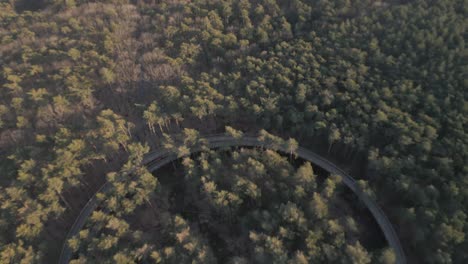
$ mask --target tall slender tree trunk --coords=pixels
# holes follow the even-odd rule
[[[151,202],[150,199],[146,198],[145,199],[150,206],[155,217],[159,216],[157,214],[157,212],[154,206]]]
[[[161,123],[162,122],[158,122],[158,123],[161,133],[164,133]]]
[[[72,207],[71,206],[62,195],[60,192],[56,191],[61,200],[63,201],[66,206],[69,210],[74,211]]]

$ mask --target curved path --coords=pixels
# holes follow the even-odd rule
[[[298,147],[295,152],[297,156],[312,163],[313,164],[322,168],[331,173],[342,177],[343,183],[353,191],[366,206],[373,215],[385,236],[388,243],[395,253],[397,263],[402,264],[406,264],[406,259],[399,239],[391,223],[377,203],[366,194],[360,190],[356,182],[351,176],[334,164],[326,159],[315,153],[302,147]],[[96,196],[98,192],[106,192],[112,185],[106,182],[88,202],[77,217],[66,238],[58,264],[68,264],[70,260],[72,253],[66,241],[79,233],[83,227],[87,219],[98,206],[98,200]],[[254,137],[250,137],[244,136],[239,138],[223,135],[206,136],[207,146],[211,149],[215,148],[243,146],[248,147],[262,147],[286,153],[291,151],[282,146],[274,145],[268,145]],[[162,150],[158,150],[147,154],[142,163],[148,166],[148,171],[152,172],[173,161],[179,158],[176,154]],[[191,149],[190,154],[201,151],[199,149]]]

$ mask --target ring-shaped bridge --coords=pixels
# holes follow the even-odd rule
[[[389,245],[394,250],[397,264],[406,264],[406,260],[404,252],[399,239],[391,223],[383,211],[375,201],[368,195],[360,189],[357,183],[350,175],[333,163],[317,154],[302,147],[299,147],[293,151],[295,155],[320,167],[330,173],[341,177],[344,184],[353,191],[369,210],[381,229]],[[210,136],[202,137],[206,143],[204,147],[211,149],[219,148],[240,147],[261,147],[285,153],[290,153],[291,151],[288,147],[280,144],[268,143],[264,142],[255,137],[243,136],[235,137],[224,135],[214,135]],[[108,191],[111,187],[110,183],[106,181],[88,202],[82,210],[68,233],[60,255],[59,264],[68,264],[71,258],[72,252],[68,245],[67,241],[74,236],[78,234],[83,227],[86,221],[98,205],[97,193]],[[172,152],[163,150],[157,150],[147,154],[142,163],[147,166],[149,171],[153,172],[167,164],[182,157]],[[203,148],[197,147],[190,150],[184,157],[200,151]]]

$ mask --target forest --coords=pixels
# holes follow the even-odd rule
[[[175,176],[173,166],[157,172],[157,184],[150,173],[145,181],[145,190],[150,190],[140,199],[132,199],[142,206],[129,211],[125,198],[130,193],[137,193],[126,179],[119,179],[118,173],[107,176],[113,187],[102,199],[103,205],[91,215],[90,220],[77,237],[72,239],[71,244],[78,257],[69,263],[131,263],[135,258],[144,263],[306,263],[311,259],[315,262],[354,263],[393,263],[395,258],[390,249],[375,245],[379,238],[362,234],[369,230],[347,213],[355,211],[342,198],[343,187],[340,183],[340,178],[332,175],[327,177],[316,173],[310,163],[304,162],[295,169],[288,159],[271,150],[239,149],[235,150],[202,151],[194,160],[187,156],[174,166],[179,167]],[[368,252],[361,242],[366,242],[374,254]]]
[[[26,0],[0,0],[0,263],[58,263],[64,243],[73,250],[72,263],[395,263],[395,256],[367,210],[337,177],[288,153],[259,148],[200,149],[196,154],[188,155],[203,135],[226,133],[231,135],[269,133],[320,154],[350,173],[388,216],[403,246],[408,263],[464,263],[468,262],[468,152],[467,53],[465,48],[468,4],[467,0]],[[100,203],[77,236],[67,240],[67,234],[82,210],[104,183],[110,183],[110,191],[96,194]],[[181,158],[152,173],[143,165],[146,154],[159,150],[169,151]]]

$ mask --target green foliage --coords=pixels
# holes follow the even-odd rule
[[[100,73],[104,82],[109,83],[113,83],[115,79],[115,75],[110,69],[106,68],[102,68],[100,71]]]
[[[364,264],[371,263],[371,259],[369,255],[365,249],[361,246],[359,242],[358,243],[357,241],[355,245],[348,245],[346,248],[346,253],[347,253],[351,263],[362,264]]]
[[[235,130],[235,129],[229,126],[227,126],[225,127],[226,133],[227,135],[232,137],[235,138],[241,138],[243,134],[242,131]]]
[[[118,151],[119,145],[125,147],[128,140],[130,140],[131,133],[130,130],[134,125],[126,121],[122,118],[109,109],[107,109],[102,111],[97,118],[98,126],[99,127],[95,136],[103,138],[102,142],[104,142],[104,147],[108,148],[112,151]]]
[[[396,263],[396,258],[394,253],[393,250],[389,249],[385,249],[381,254],[379,258],[378,259],[379,263],[386,264],[392,264]]]
[[[150,146],[164,145],[164,149],[182,156],[205,145],[193,129],[210,134],[224,130],[228,136],[239,137],[241,133],[228,127],[233,126],[247,134],[264,129],[282,137],[260,132],[259,138],[267,145],[293,156],[298,147],[297,142],[280,138],[296,138],[307,147],[348,160],[350,165],[359,163],[361,153],[368,153],[368,175],[362,175],[364,191],[375,197],[395,223],[412,259],[419,263],[463,263],[466,258],[467,196],[467,121],[465,47],[465,23],[466,3],[460,0],[420,1],[306,1],[302,0],[216,1],[95,1],[73,0],[33,1],[16,0],[0,2],[0,153],[2,176],[0,180],[1,226],[0,244],[2,260],[13,263],[56,263],[58,233],[66,234],[69,224],[68,215],[73,215],[110,172],[115,189],[129,195],[124,202],[110,199],[116,208],[138,209],[138,204],[154,185],[148,172],[141,171],[140,178],[128,178],[124,171],[136,167],[147,148],[135,143],[147,141]],[[326,181],[323,189],[317,190],[316,175],[306,164],[297,171],[277,170],[285,179],[287,174],[296,185],[278,196],[299,200],[314,197],[302,211],[318,221],[325,219],[334,211],[328,200],[336,199],[336,181]],[[252,168],[244,173],[250,178],[236,176],[232,191],[221,192],[219,183],[211,199],[219,205],[267,199],[253,179],[269,174],[268,167],[252,157],[244,161]],[[319,243],[290,253],[286,262],[300,263],[315,260],[332,262],[347,254],[333,245],[319,242],[322,236],[315,229],[309,240]],[[177,247],[153,249],[137,243],[138,249],[114,251],[104,256],[111,262],[158,260],[171,256],[177,264]],[[283,241],[292,231],[283,231],[283,235],[258,232],[258,258],[269,262],[274,255],[282,260],[284,256],[276,239]],[[279,170],[286,162],[272,151],[264,153]],[[112,245],[115,236],[102,240],[102,245]],[[75,263],[93,262],[82,254]],[[355,244],[348,253],[363,255]],[[391,262],[391,255],[382,253],[382,262]],[[199,168],[193,166],[190,173],[195,176]]]
[[[85,230],[91,230],[91,235],[80,235],[81,239],[73,242],[77,253],[105,261],[105,256],[112,256],[114,261],[136,261],[138,253],[145,250],[146,254],[140,254],[140,260],[149,259],[169,263],[244,263],[247,259],[262,263],[306,263],[311,259],[331,260],[323,245],[328,245],[340,252],[348,252],[351,258],[362,262],[362,255],[367,251],[359,244],[353,245],[357,238],[356,232],[340,224],[343,208],[336,203],[340,209],[327,211],[318,218],[321,208],[308,206],[311,195],[326,207],[326,203],[334,203],[334,197],[325,197],[313,191],[328,187],[317,182],[310,163],[305,163],[296,170],[285,158],[272,151],[263,151],[248,149],[240,149],[232,152],[220,151],[201,152],[196,159],[186,158],[181,162],[182,169],[159,174],[162,184],[158,186],[155,194],[145,193],[148,198],[145,203],[140,203],[132,193],[131,188],[140,184],[142,178],[133,184],[132,176],[116,173],[108,176],[115,189],[108,193],[101,210],[93,212]],[[293,194],[297,185],[298,177],[303,180],[304,196],[295,198]],[[154,223],[161,228],[145,229],[146,217],[149,211],[152,219],[147,223]],[[120,188],[117,184],[128,182],[127,186]],[[129,146],[130,150],[142,146]],[[132,219],[130,224],[123,219]],[[172,179],[167,183],[167,175]]]

